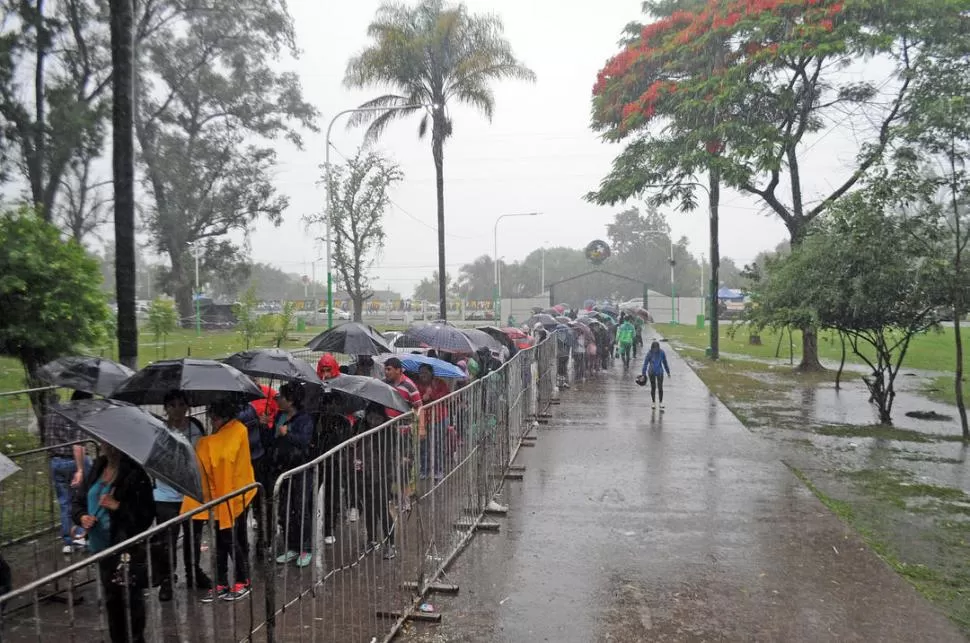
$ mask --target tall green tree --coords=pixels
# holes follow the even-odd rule
[[[755,304],[777,312],[788,308],[813,311],[815,325],[842,333],[855,354],[872,370],[863,377],[881,423],[891,424],[895,392],[894,384],[912,339],[937,325],[936,315],[938,274],[928,263],[924,250],[907,228],[911,224],[896,212],[892,200],[878,186],[856,192],[839,200],[824,219],[819,219],[789,257],[768,263],[767,278],[754,288]]]
[[[55,204],[68,169],[84,156],[98,155],[103,147],[104,127],[109,111],[108,100],[111,68],[106,4],[91,0],[1,0],[0,5],[0,24],[4,25],[0,38],[0,150],[0,160],[12,161],[27,185],[29,200],[46,221],[54,220]]]
[[[440,283],[437,270],[433,272],[430,278],[423,278],[416,286],[412,297],[415,302],[430,301],[434,301],[441,291]],[[446,273],[444,288],[446,293],[452,291],[452,279],[450,274]]]
[[[955,344],[954,390],[964,439],[970,441],[970,429],[963,392],[964,349],[961,323],[968,310],[967,292],[970,287],[970,268],[966,256],[967,246],[970,241],[970,133],[970,15],[966,11],[954,17],[944,13],[930,15],[924,26],[925,48],[924,63],[914,81],[906,106],[903,136],[912,148],[901,152],[899,174],[915,215],[914,220],[920,227],[916,236],[932,247],[927,249],[943,262],[939,281],[946,286],[946,300],[953,317]]]
[[[18,358],[23,366],[28,384],[36,383],[35,375],[39,367],[49,360],[102,344],[110,314],[100,287],[101,278],[97,261],[75,242],[62,240],[58,229],[27,208],[0,213],[0,354]]]
[[[400,168],[389,159],[375,152],[361,149],[345,165],[331,168],[328,194],[332,197],[329,212],[334,255],[333,262],[344,288],[353,302],[354,321],[362,321],[364,301],[373,296],[369,273],[379,252],[383,249],[385,238],[383,217],[390,204],[389,190],[404,178]],[[310,223],[321,223],[321,217],[309,217]]]
[[[304,100],[298,77],[293,73],[279,71],[277,63],[284,53],[296,56],[292,18],[280,0],[203,0],[187,4],[169,0],[140,3],[136,23],[137,104],[135,130],[144,169],[144,183],[152,202],[144,217],[154,248],[169,258],[171,269],[166,281],[184,319],[191,316],[194,263],[188,250],[195,242],[203,243],[202,271],[222,271],[240,259],[241,250],[225,238],[232,231],[246,231],[260,217],[278,225],[289,202],[272,184],[277,158],[272,143],[282,138],[300,146],[299,128],[314,128],[316,110]]]
[[[423,138],[430,127],[436,178],[438,244],[438,274],[445,274],[444,144],[453,133],[453,124],[447,109],[450,104],[456,102],[478,109],[491,121],[495,106],[491,83],[504,79],[534,80],[536,75],[514,56],[510,43],[505,39],[503,23],[496,15],[471,14],[464,4],[452,5],[444,0],[422,0],[414,7],[392,2],[382,4],[367,31],[373,42],[347,64],[345,84],[351,87],[385,86],[395,92],[382,95],[363,104],[362,108],[388,108],[358,113],[351,120],[352,124],[370,123],[366,135],[371,139],[377,138],[392,120],[424,111],[419,127],[419,136]],[[446,283],[440,283],[438,296],[442,319],[446,316]]]
[[[784,221],[794,246],[801,242],[810,223],[857,184],[869,169],[883,157],[923,53],[917,26],[926,7],[956,15],[959,9],[947,0],[854,1],[824,0],[708,0],[684,5],[693,10],[677,10],[646,26],[635,25],[620,54],[611,59],[600,73],[594,88],[594,125],[612,140],[632,139],[593,198],[607,203],[653,189],[657,183],[678,186],[661,192],[661,199],[679,198],[689,206],[692,193],[684,190],[685,180],[703,170],[712,171],[727,184],[756,198]],[[861,137],[856,163],[820,199],[804,193],[802,165],[818,138],[846,125],[847,115],[860,114],[858,125],[873,123],[868,137]],[[861,82],[843,71],[847,66],[864,62],[876,56],[893,64],[891,75],[882,82],[876,79]],[[810,327],[803,334],[802,369],[819,369],[816,335]],[[658,134],[648,128],[655,123],[663,124]],[[712,263],[718,266],[718,258],[712,251]],[[711,181],[712,197],[718,182]]]

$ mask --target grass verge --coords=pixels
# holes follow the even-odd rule
[[[788,464],[793,474],[831,511],[860,535],[868,547],[911,584],[924,597],[941,608],[966,634],[970,635],[970,562],[970,543],[966,537],[967,522],[953,519],[944,511],[925,512],[930,518],[922,524],[932,533],[937,545],[936,552],[924,562],[908,562],[898,546],[886,534],[886,525],[900,520],[913,524],[908,515],[914,510],[911,505],[919,499],[937,500],[936,505],[970,500],[962,491],[949,488],[915,483],[903,472],[887,470],[865,470],[846,474],[861,490],[864,498],[876,498],[881,501],[876,506],[864,499],[855,501],[837,499],[822,491],[803,471]],[[953,503],[957,513],[962,513],[959,505]]]
[[[780,349],[777,359],[789,359],[790,347],[792,354],[791,359],[797,364],[801,358],[801,331],[793,330],[791,345],[787,332],[780,333],[767,329],[760,332],[761,344],[756,345],[749,343],[750,329],[743,325],[719,324],[719,347],[722,352],[749,356],[754,358],[768,360],[776,359],[776,352],[781,338]],[[907,353],[903,368],[937,371],[953,371],[955,348],[954,331],[950,326],[939,330],[929,331],[914,338]],[[709,328],[699,329],[694,326],[682,325],[658,324],[654,327],[667,338],[701,351],[709,346]],[[839,362],[841,354],[841,345],[836,334],[824,331],[819,334],[819,355],[821,359]],[[852,353],[847,345],[847,363],[864,364],[863,360]],[[965,363],[970,366],[970,356],[965,356]]]

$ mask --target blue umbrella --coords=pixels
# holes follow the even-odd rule
[[[434,376],[445,379],[463,379],[467,377],[465,373],[458,367],[450,363],[443,360],[419,354],[400,354],[395,356],[400,359],[405,371],[412,372],[417,372],[420,366],[426,364],[432,367]],[[376,359],[382,362],[393,356],[389,355],[382,355]]]

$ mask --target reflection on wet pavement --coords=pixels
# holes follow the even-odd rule
[[[963,641],[956,628],[872,553],[786,469],[776,445],[751,434],[707,389],[679,357],[669,355],[674,376],[667,383],[667,411],[650,410],[649,395],[618,368],[566,391],[552,421],[540,429],[537,447],[524,450],[517,463],[527,466],[524,482],[508,482],[503,502],[512,508],[499,534],[481,534],[459,560],[448,580],[462,586],[459,596],[431,598],[445,620],[434,629],[414,625],[405,639],[416,641],[809,641]]]

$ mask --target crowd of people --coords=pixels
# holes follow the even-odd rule
[[[61,535],[65,555],[81,550],[98,553],[165,522],[174,524],[130,551],[127,565],[120,565],[118,557],[102,557],[99,568],[112,642],[141,641],[145,622],[145,587],[159,586],[158,601],[172,600],[180,557],[186,588],[200,590],[202,602],[242,600],[251,594],[250,521],[255,521],[256,559],[269,555],[280,565],[310,566],[316,552],[313,527],[317,510],[322,516],[322,545],[333,545],[339,535],[337,526],[363,518],[367,554],[380,551],[384,559],[395,559],[397,522],[408,510],[412,495],[422,480],[438,485],[448,474],[462,438],[464,409],[460,404],[435,404],[475,379],[486,377],[520,348],[556,335],[559,386],[567,387],[570,359],[577,379],[610,367],[614,359],[621,359],[626,369],[642,346],[642,320],[633,315],[621,315],[615,324],[592,323],[578,311],[568,313],[574,324],[522,326],[520,342],[493,349],[449,353],[425,347],[414,352],[452,366],[459,375],[442,378],[428,361],[415,367],[407,354],[384,356],[359,355],[343,366],[331,352],[321,355],[315,370],[322,383],[348,374],[381,380],[405,403],[397,408],[363,400],[350,405],[344,394],[298,380],[286,381],[277,390],[262,384],[263,398],[242,405],[227,397],[207,405],[204,423],[191,414],[190,396],[176,388],[165,393],[163,407],[167,428],[193,446],[203,481],[204,498],[194,500],[160,479],[152,479],[133,459],[105,443],[93,463],[83,447],[84,435],[58,412],[44,415],[44,444],[61,445],[50,450],[50,471],[61,512]],[[670,370],[656,341],[644,359],[643,374],[663,405],[663,375]],[[409,410],[430,409],[397,426],[392,440],[366,440],[364,434]],[[215,579],[206,573],[200,556],[207,522],[213,525]],[[319,457],[345,443],[352,445],[337,452],[339,457]],[[72,402],[92,396],[76,390]],[[203,504],[219,498],[229,499],[204,509]],[[279,481],[276,507],[269,501]],[[189,513],[192,519],[174,520]]]

